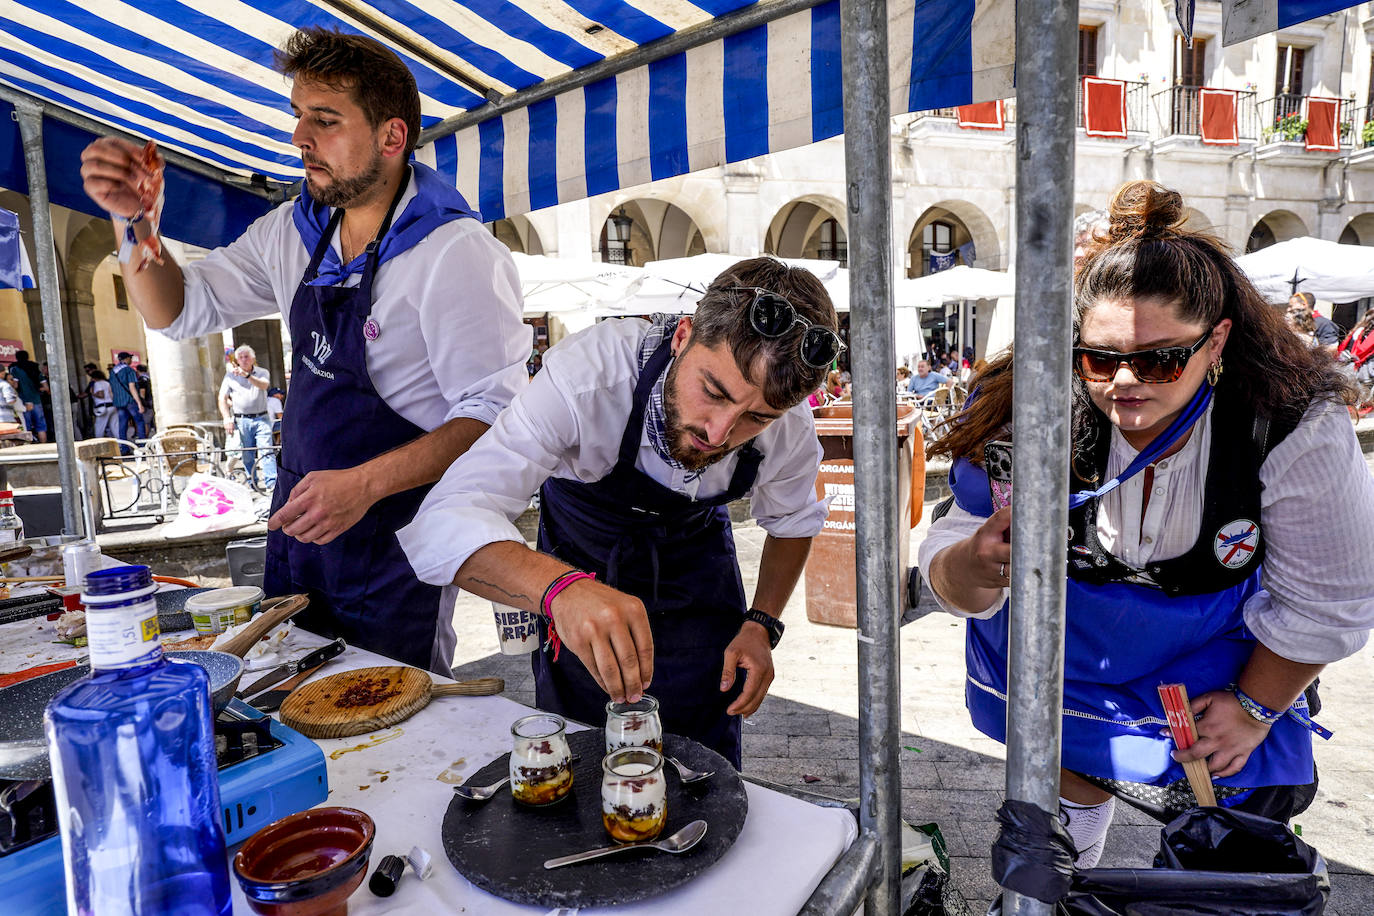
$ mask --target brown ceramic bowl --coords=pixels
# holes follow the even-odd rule
[[[372,818],[360,810],[342,807],[320,807],[292,814],[267,825],[245,841],[234,857],[234,872],[253,911],[266,916],[343,916],[347,911],[347,898],[357,889],[366,874],[375,828]]]

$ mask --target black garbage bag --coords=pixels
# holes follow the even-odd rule
[[[1209,807],[1190,809],[1163,828],[1154,869],[1090,869],[1074,873],[1067,894],[1055,904],[1055,916],[1321,916],[1331,891],[1324,857],[1277,821],[1240,811]],[[1000,901],[994,903],[989,916],[1001,913]]]

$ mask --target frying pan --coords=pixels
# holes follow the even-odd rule
[[[50,774],[47,744],[43,729],[43,714],[48,704],[61,689],[90,673],[89,665],[82,664],[29,679],[0,690],[0,707],[5,713],[0,719],[0,779],[44,779]],[[166,656],[196,663],[206,669],[215,713],[219,713],[233,696],[244,670],[243,655],[273,627],[303,609],[309,603],[304,596],[296,595],[263,601],[264,609],[244,631],[225,643],[221,651],[199,650],[167,651]]]

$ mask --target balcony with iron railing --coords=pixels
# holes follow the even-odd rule
[[[1294,93],[1283,93],[1257,103],[1261,143],[1304,142],[1307,130],[1307,96]],[[1358,143],[1356,135],[1356,113],[1354,103],[1349,100],[1341,100],[1337,129],[1340,146],[1347,147]]]
[[[1146,133],[1150,131],[1149,109],[1150,108],[1149,83],[1136,81],[1123,81],[1126,85],[1126,126],[1128,133]],[[1076,126],[1080,129],[1085,129],[1084,113],[1083,82],[1079,79],[1076,92]]]
[[[1175,86],[1155,94],[1152,98],[1154,111],[1163,137],[1198,137],[1202,136],[1200,90],[1209,87],[1186,86]],[[1236,97],[1237,140],[1242,141],[1257,141],[1260,135],[1256,93],[1252,91],[1238,91]]]

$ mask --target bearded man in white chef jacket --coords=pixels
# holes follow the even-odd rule
[[[421,667],[448,674],[453,652],[451,596],[417,580],[396,541],[396,531],[411,520],[430,484],[483,433],[524,383],[531,331],[522,322],[518,276],[511,257],[452,186],[411,157],[420,131],[420,99],[414,78],[399,57],[374,39],[313,27],[294,32],[278,55],[278,69],[293,81],[290,104],[297,121],[291,142],[300,149],[306,175],[300,196],[255,221],[238,240],[183,268],[165,254],[160,265],[143,254],[152,229],[141,206],[140,184],[151,176],[138,145],[110,137],[95,141],[83,153],[82,176],[87,194],[114,218],[126,288],[147,324],[175,340],[196,337],[280,312],[293,340],[292,410],[285,415],[264,582],[269,595],[304,591],[312,605],[296,619],[310,629]]]
[[[843,349],[831,300],[814,275],[767,257],[733,265],[711,284],[693,315],[607,321],[566,339],[544,354],[544,368],[475,446],[444,475],[399,538],[417,572],[426,583],[458,585],[493,601],[540,614],[541,635],[549,644],[533,657],[537,706],[590,724],[604,721],[606,699],[634,702],[651,687],[666,730],[698,740],[740,766],[740,717],[758,709],[773,678],[772,650],[783,632],[779,616],[802,571],[812,538],[821,531],[827,509],[814,490],[821,452],[806,399]],[[752,606],[745,600],[726,503],[747,495],[757,522],[768,531]],[[542,499],[538,552],[528,548],[513,523],[537,491]]]

